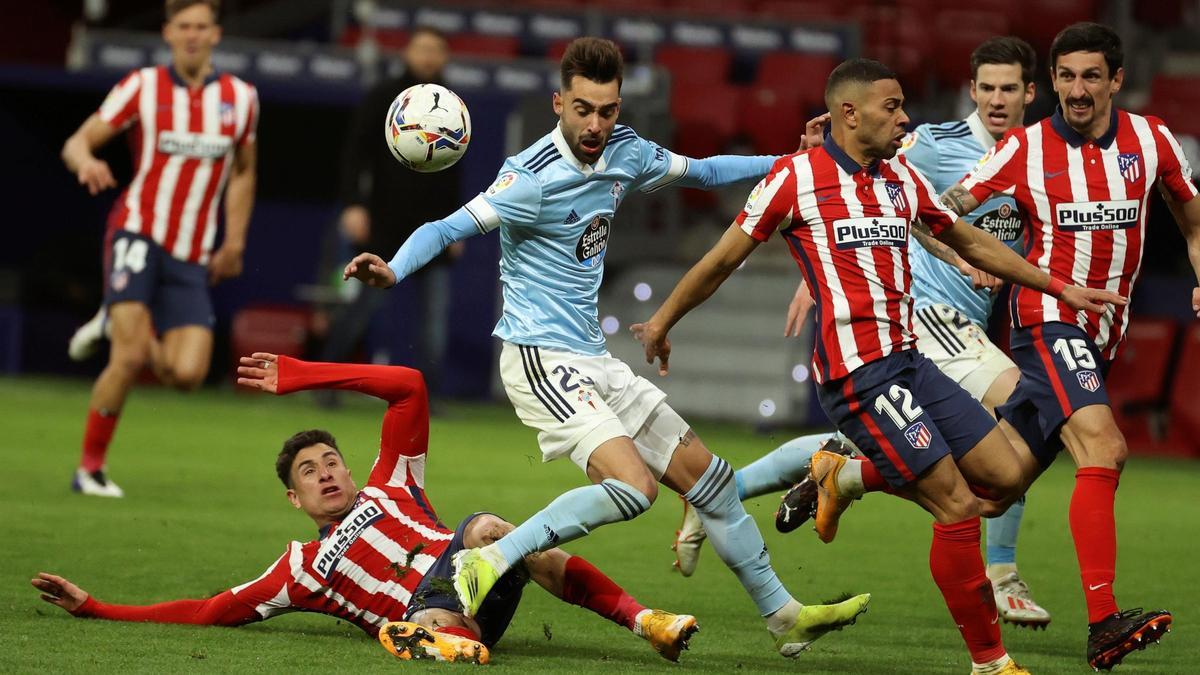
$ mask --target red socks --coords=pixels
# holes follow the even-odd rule
[[[1119,611],[1112,588],[1115,577],[1116,539],[1114,510],[1115,496],[1120,474],[1118,470],[1098,467],[1085,467],[1077,470],[1075,487],[1069,506],[1069,522],[1075,545],[1088,612],[1089,623],[1096,623]]]
[[[586,608],[633,631],[635,624],[635,616],[645,608],[602,572],[582,557],[572,556],[566,562],[562,593],[562,600]]]
[[[464,626],[439,626],[434,630],[437,632],[456,636],[476,641],[481,641],[481,638],[468,628]]]
[[[997,660],[1006,654],[1001,638],[998,616],[991,585],[986,575],[980,549],[980,519],[976,517],[965,521],[948,525],[934,523],[930,559],[931,573],[945,600],[946,604],[966,643],[973,662],[982,664]]]
[[[100,470],[104,464],[109,444],[111,440],[119,417],[119,413],[102,414],[99,410],[89,409],[86,423],[80,467],[89,473]]]
[[[862,457],[861,471],[863,484],[865,492],[881,491],[887,489],[888,484],[872,461]]]

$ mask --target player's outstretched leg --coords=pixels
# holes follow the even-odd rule
[[[811,478],[811,473],[807,473],[802,480],[794,485],[781,497],[780,504],[775,513],[775,525],[778,532],[791,533],[816,514],[818,495],[817,483]],[[852,444],[839,433],[821,445],[820,450],[830,452],[849,457],[854,455],[856,450]]]
[[[605,524],[630,519],[646,511],[651,505],[650,500],[638,490],[623,481],[608,478],[598,484],[580,487],[564,493],[501,539],[484,547],[463,550],[453,556],[455,590],[467,616],[474,616],[490,589],[508,569],[529,554],[551,548],[585,536],[592,530]]]
[[[850,458],[834,452],[821,450],[813,456],[810,469],[810,476],[817,488],[817,503],[814,516],[815,528],[821,541],[829,543],[836,537],[840,516],[852,503],[866,492],[882,490],[887,487],[886,481],[872,462],[863,458]]]
[[[795,438],[781,445],[757,460],[737,471],[734,476],[739,499],[744,500],[785,489],[803,479],[807,475],[812,455],[832,437],[828,432]],[[707,536],[698,515],[684,500],[683,505],[683,519],[672,548],[676,553],[674,567],[686,577],[694,573],[698,560],[700,548]]]
[[[449,632],[449,628],[433,630],[412,622],[388,622],[380,630],[378,636],[379,641],[386,650],[398,658],[406,660],[430,660],[454,662],[461,661],[478,664],[487,664],[490,659],[490,653],[486,646],[476,640]]]
[[[987,574],[992,585],[999,614],[1005,622],[1020,626],[1044,629],[1051,621],[1050,614],[1033,600],[1029,589],[1018,573],[1015,557],[1017,536],[1024,511],[1025,497],[1021,496],[1002,516],[986,519]]]
[[[1087,659],[1090,666],[1097,670],[1110,670],[1121,662],[1124,657],[1133,651],[1143,649],[1153,643],[1157,643],[1164,634],[1168,632],[1173,621],[1172,615],[1167,610],[1153,610],[1145,613],[1140,607],[1114,614],[1100,621],[1089,624]]]
[[[829,606],[804,606],[790,595],[772,568],[763,538],[752,518],[748,515],[739,499],[732,471],[727,462],[709,452],[692,432],[688,431],[674,454],[664,482],[677,490],[691,484],[684,493],[685,498],[697,511],[716,553],[734,573],[767,621],[767,625],[779,653],[787,657],[795,657],[824,634],[851,624],[866,610],[870,597],[866,593]],[[693,480],[694,470],[701,465],[705,467],[699,477]]]

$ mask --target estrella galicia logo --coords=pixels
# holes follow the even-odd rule
[[[866,217],[839,219],[833,222],[834,237],[837,250],[847,250],[872,246],[888,246],[906,248],[908,240],[908,219],[900,217],[884,217]]]
[[[350,547],[370,525],[382,518],[384,514],[381,508],[375,501],[366,500],[353,509],[338,526],[325,538],[317,552],[314,568],[326,581],[335,570],[338,564]]]
[[[1059,229],[1067,231],[1110,231],[1135,227],[1138,221],[1140,208],[1138,200],[1115,200],[1111,201],[1074,202],[1058,204],[1056,208],[1057,224]]]
[[[576,254],[578,261],[589,267],[595,267],[602,261],[605,253],[612,223],[608,217],[598,215],[593,218],[584,229],[577,243]]]
[[[927,449],[930,445],[932,439],[932,435],[927,426],[923,422],[918,421],[905,430],[904,434],[906,439],[914,449]]]
[[[1093,393],[1097,391],[1100,387],[1100,379],[1094,371],[1088,370],[1077,372],[1077,378],[1081,387]]]
[[[1005,202],[1000,204],[995,208],[982,214],[974,221],[974,225],[980,228],[1004,242],[1016,241],[1021,235],[1023,231],[1023,225],[1019,210],[1011,204]]]

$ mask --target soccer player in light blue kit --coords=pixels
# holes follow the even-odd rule
[[[968,266],[949,248],[914,228],[913,235],[922,245],[909,247],[916,315],[913,323],[919,350],[992,412],[1010,397],[1020,374],[1012,360],[989,341],[985,331],[999,281]],[[1020,38],[1000,37],[984,41],[971,55],[971,97],[978,108],[964,120],[920,126],[906,138],[901,153],[929,179],[939,194],[965,176],[1008,130],[1022,125],[1025,106],[1034,99],[1035,51]],[[1024,510],[1024,496],[1003,515],[987,522],[987,569],[1000,615],[1009,623],[1042,628],[1051,621],[1049,613],[1034,601],[1017,571],[1015,553],[1017,534]],[[821,433],[792,439],[734,474],[740,498],[745,499],[777,491],[804,480],[815,452],[846,446],[846,439]],[[963,218],[1019,250],[1024,226],[1013,198],[999,194]],[[686,576],[693,574],[706,532],[686,503],[684,519],[675,541],[676,567]],[[778,529],[788,532],[809,516],[798,504],[815,497],[815,486],[810,483],[808,497],[789,493],[776,516]],[[812,301],[802,284],[790,306],[785,335],[797,335]]]
[[[554,94],[554,108],[560,119],[554,130],[525,150],[507,160],[492,186],[453,214],[418,228],[387,265],[375,255],[362,254],[348,264],[345,273],[374,286],[390,287],[424,265],[452,242],[500,229],[504,308],[494,334],[503,340],[500,369],[507,394],[523,423],[536,429],[544,461],[569,456],[595,484],[568,490],[497,543],[455,555],[455,587],[467,615],[472,617],[497,579],[525,556],[584,536],[599,526],[636,517],[647,510],[656,496],[658,481],[682,495],[697,511],[717,552],[754,600],[781,655],[794,657],[823,634],[850,624],[865,610],[871,596],[864,594],[833,605],[802,605],[789,594],[771,566],[762,535],[742,506],[729,464],[712,454],[666,401],[664,393],[607,352],[598,322],[597,295],[614,214],[627,194],[675,185],[708,188],[762,178],[777,158],[720,156],[697,160],[677,155],[639,137],[630,127],[617,125],[623,64],[617,46],[608,40],[581,37],[566,48],[561,67],[561,91]]]

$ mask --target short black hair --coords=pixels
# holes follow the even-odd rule
[[[438,39],[447,45],[449,41],[447,34],[440,29],[434,26],[426,24],[421,24],[412,29],[408,42],[410,43],[417,37],[423,34],[429,35]]]
[[[582,37],[574,40],[567,45],[560,63],[560,74],[562,90],[569,88],[573,76],[580,76],[597,83],[606,83],[616,80],[619,89],[623,81],[623,58],[619,47],[610,40],[592,37]]]
[[[878,80],[893,79],[898,79],[896,73],[880,62],[866,58],[853,58],[842,62],[830,73],[825,90],[826,104],[830,105],[830,98],[837,89],[848,83],[870,84]]]
[[[196,5],[201,5],[208,6],[212,12],[215,23],[219,23],[220,5],[220,0],[165,0],[164,5],[165,20],[169,21],[176,15],[184,10]]]
[[[291,479],[291,471],[296,455],[303,449],[322,443],[334,449],[341,456],[340,450],[334,437],[330,432],[319,429],[312,429],[296,433],[284,442],[282,449],[276,459],[276,472],[282,483],[289,489],[293,487]]]
[[[1021,38],[1013,36],[1004,36],[991,38],[978,45],[971,54],[970,61],[972,80],[977,79],[979,67],[986,64],[1004,65],[1015,64],[1020,65],[1022,82],[1027,85],[1034,81],[1036,65],[1036,53],[1030,44]]]
[[[1123,46],[1119,35],[1111,28],[1102,24],[1091,22],[1080,22],[1071,25],[1061,31],[1053,40],[1050,50],[1050,64],[1052,69],[1057,67],[1057,58],[1061,55],[1074,52],[1093,52],[1102,54],[1108,66],[1110,79],[1115,77],[1116,71],[1123,67]]]

